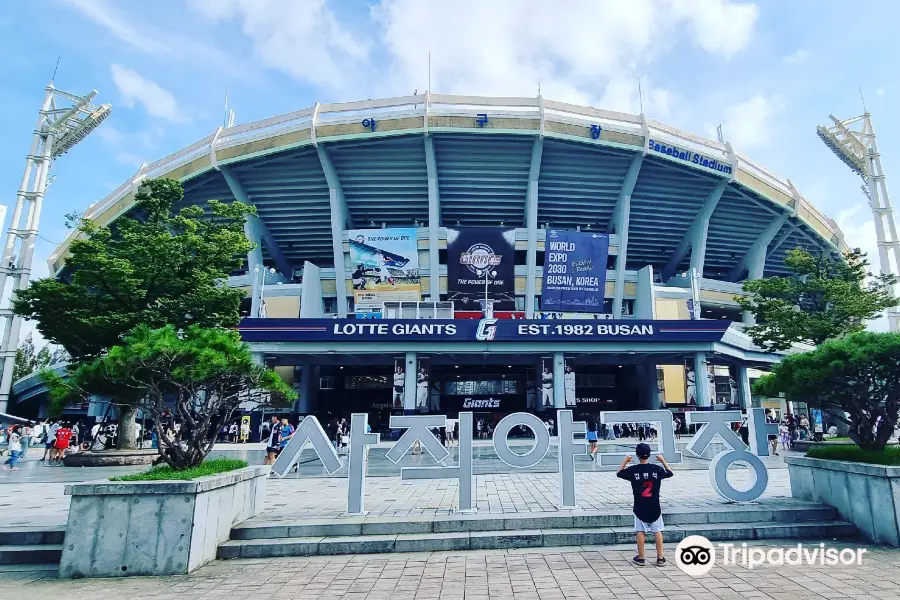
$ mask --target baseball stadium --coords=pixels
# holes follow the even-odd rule
[[[255,248],[227,283],[247,291],[240,331],[256,355],[298,390],[292,413],[326,418],[368,411],[373,430],[385,429],[389,414],[474,412],[495,419],[523,409],[541,414],[567,407],[579,412],[666,408],[676,412],[759,406],[784,411],[783,401],[751,398],[750,381],[781,357],[758,349],[742,330],[753,319],[734,302],[744,280],[785,274],[784,253],[796,247],[837,256],[845,247],[842,232],[792,185],[721,140],[705,139],[645,117],[536,98],[424,95],[328,104],[214,131],[208,137],[142,168],[108,196],[89,207],[84,216],[104,225],[131,213],[141,181],[168,176],[183,182],[186,205],[204,205],[212,199],[250,203],[258,212],[244,227]],[[50,257],[51,274],[64,276],[69,238]],[[28,381],[20,380],[16,397],[27,398]]]

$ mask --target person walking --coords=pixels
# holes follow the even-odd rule
[[[51,462],[55,457],[57,466],[62,466],[64,457],[72,439],[74,434],[73,430],[69,428],[68,423],[62,423],[56,432],[55,441],[53,447],[54,453],[51,457]]]
[[[8,446],[10,456],[4,463],[2,466],[2,470],[19,470],[17,464],[21,454],[22,448],[20,431],[22,426],[16,425],[12,425],[7,432]]]
[[[779,428],[779,433],[781,445],[783,450],[788,450],[791,444],[790,433],[787,423],[784,421],[782,421]]]
[[[263,464],[266,465],[270,465],[274,463],[281,450],[280,444],[281,424],[277,416],[272,414],[271,420],[271,424],[269,428],[269,434],[266,445],[266,457]]]
[[[250,424],[248,420],[242,420],[240,427],[240,439],[241,443],[245,443],[248,441],[250,430]]]
[[[589,458],[594,461],[597,450],[598,430],[596,421],[592,415],[586,415],[584,419],[587,423],[586,438],[590,446],[589,454]]]
[[[26,423],[22,428],[21,443],[22,449],[20,458],[26,458],[28,449],[32,443],[33,435],[33,429],[31,423]]]
[[[55,451],[54,447],[55,443],[56,435],[60,427],[60,423],[55,420],[52,424],[48,421],[45,421],[45,425],[46,437],[44,441],[45,447],[44,456],[39,460],[44,461],[52,461]]]

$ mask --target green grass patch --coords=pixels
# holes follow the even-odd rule
[[[190,480],[202,477],[231,471],[247,467],[248,463],[244,460],[219,458],[205,461],[195,468],[179,471],[174,470],[168,465],[155,467],[143,472],[119,476],[111,477],[110,481],[153,481],[176,480]]]
[[[806,456],[813,458],[847,461],[892,466],[900,466],[900,447],[895,445],[886,447],[881,451],[867,451],[855,446],[830,446],[810,448]]]

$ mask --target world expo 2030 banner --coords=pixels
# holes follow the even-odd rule
[[[349,253],[353,271],[352,280],[355,309],[364,309],[381,308],[384,301],[420,301],[420,283],[417,240],[417,230],[413,228],[348,230],[349,246]]]
[[[455,302],[455,309],[470,310],[480,306],[486,295],[493,301],[493,309],[503,311],[515,310],[515,229],[495,227],[475,227],[471,228],[447,228],[448,272],[448,300]]]
[[[603,313],[604,304],[607,262],[609,250],[609,236],[604,234],[559,230],[549,230],[546,237],[541,298],[541,310]]]

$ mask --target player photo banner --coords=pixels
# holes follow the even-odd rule
[[[361,229],[348,231],[350,259],[353,271],[352,280],[356,310],[378,308],[386,301],[420,301],[420,283],[417,241],[417,230],[413,228],[392,228],[388,229]]]
[[[416,381],[416,411],[422,413],[430,411],[430,385],[429,368],[430,362],[428,358],[418,358],[417,364]]]
[[[538,405],[539,410],[551,410],[555,407],[554,396],[553,357],[541,357],[541,371],[538,375],[538,396],[539,400]]]
[[[392,404],[394,409],[404,409],[405,385],[405,357],[396,357],[394,360],[394,369],[392,383]]]
[[[457,310],[480,310],[485,296],[485,278],[487,275],[487,297],[492,300],[494,311],[515,311],[515,282],[514,278],[515,252],[515,230],[511,228],[481,228],[460,228],[447,230],[448,240],[448,299],[454,302]]]
[[[545,311],[562,311],[602,313],[604,309],[605,285],[609,244],[609,236],[605,234],[550,229],[547,233],[545,246],[541,300],[541,309]]]

